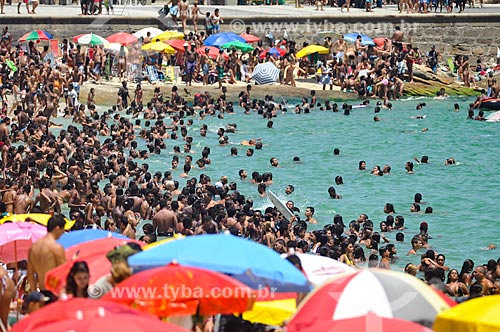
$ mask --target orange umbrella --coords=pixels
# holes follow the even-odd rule
[[[205,49],[209,49],[209,53],[208,54],[210,58],[214,59],[218,58],[217,57],[220,53],[219,48],[212,46],[204,46],[200,47],[196,50],[198,54],[202,55],[206,54],[206,53]],[[225,61],[229,59],[229,57],[226,52],[222,53],[221,53]]]
[[[104,295],[101,299],[131,305],[139,310],[148,312],[158,316],[180,316],[196,314],[204,315],[240,313],[249,310],[255,301],[254,292],[247,286],[233,278],[220,273],[199,268],[182,266],[173,263],[165,266],[144,271],[130,277],[119,284],[112,290]]]
[[[111,43],[118,43],[124,46],[127,46],[138,42],[138,38],[135,36],[131,34],[124,32],[121,32],[113,34],[106,38],[107,41]]]
[[[183,40],[176,39],[173,39],[169,40],[163,41],[167,44],[173,47],[176,51],[180,52],[184,52],[185,50],[184,45],[185,41]]]
[[[135,315],[139,317],[148,318],[154,317],[121,304],[106,301],[81,298],[74,298],[72,299],[60,300],[50,304],[32,313],[25,319],[21,320],[12,327],[11,332],[31,331],[34,329],[61,321],[80,319],[92,320],[98,317],[114,317],[120,315]]]
[[[261,40],[260,38],[251,34],[249,34],[243,33],[239,35],[248,43],[252,43],[257,42]]]
[[[100,278],[110,273],[111,266],[111,262],[106,258],[106,254],[117,246],[121,246],[130,242],[136,243],[142,246],[144,243],[134,240],[129,239],[107,238],[86,242],[68,248],[65,252],[67,262],[47,272],[45,279],[45,287],[58,295],[65,286],[67,276],[71,268],[76,261],[84,261],[88,264],[90,272],[90,284],[94,283]]]

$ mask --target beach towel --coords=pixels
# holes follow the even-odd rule
[[[448,58],[447,61],[447,63],[451,71],[451,72],[455,72],[455,66],[452,58]]]

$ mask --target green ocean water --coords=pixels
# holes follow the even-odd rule
[[[271,205],[267,198],[260,198],[256,186],[247,181],[239,181],[238,171],[245,168],[250,176],[253,171],[273,173],[274,184],[269,188],[284,200],[292,200],[300,208],[303,219],[306,206],[314,206],[319,225],[310,225],[309,231],[332,222],[334,214],[341,213],[346,225],[362,213],[366,213],[373,222],[377,231],[379,222],[387,218],[382,209],[387,201],[393,204],[397,213],[405,216],[405,242],[395,244],[400,258],[395,268],[402,268],[407,262],[419,263],[419,256],[405,256],[411,246],[409,242],[423,220],[429,224],[430,242],[433,249],[446,255],[446,264],[454,268],[460,268],[464,258],[472,258],[477,264],[500,257],[499,251],[488,251],[484,248],[491,243],[500,247],[498,212],[500,173],[500,124],[467,120],[467,110],[470,99],[447,99],[449,100],[417,99],[393,102],[393,110],[383,110],[378,114],[380,122],[373,122],[375,104],[373,100],[368,108],[352,110],[350,115],[315,110],[308,114],[295,114],[290,111],[273,118],[273,129],[266,128],[267,121],[255,112],[246,116],[239,107],[234,114],[225,114],[224,119],[208,117],[201,121],[195,117],[194,125],[188,128],[188,134],[194,138],[191,154],[195,160],[200,158],[204,146],[211,147],[211,164],[202,170],[194,169],[189,175],[199,178],[200,173],[208,174],[214,182],[224,175],[237,183],[237,190],[254,201],[254,207],[262,209]],[[170,169],[173,145],[183,146],[184,141],[166,139],[167,149],[160,155],[151,155],[148,161],[151,173]],[[410,207],[416,192],[423,194],[423,201],[434,209],[434,214],[410,213]],[[237,123],[236,133],[229,135],[230,145],[218,145],[217,129],[230,123]],[[252,157],[245,156],[247,148],[239,143],[250,138],[261,138],[264,145],[262,150],[256,150]],[[415,165],[413,176],[406,173],[404,167],[406,162],[423,155],[429,156],[429,164]],[[392,166],[392,173],[379,178],[368,172],[376,165],[386,165]],[[184,158],[181,154],[179,169],[173,171],[174,178],[184,187],[187,179],[179,178]],[[334,200],[329,198],[327,188],[333,185],[344,199]],[[204,122],[208,125],[209,131],[206,138],[199,135],[199,129]],[[287,197],[283,191],[288,184],[295,185],[295,192]],[[279,168],[270,167],[269,159],[276,156],[281,164]],[[359,160],[366,160],[368,171],[358,171]],[[454,157],[458,164],[445,166],[444,160],[450,157]],[[344,184],[336,187],[334,179],[338,175],[343,176]],[[239,156],[230,157],[230,150],[235,145],[238,149]],[[427,106],[417,112],[414,106],[424,101]],[[457,113],[453,109],[453,103],[459,103],[461,110]],[[340,155],[333,156],[333,148],[340,148]],[[386,233],[387,237],[393,241],[396,233]],[[292,162],[294,156],[300,157],[301,163]],[[426,119],[415,119],[415,115],[426,115]],[[146,144],[138,138],[140,148]]]

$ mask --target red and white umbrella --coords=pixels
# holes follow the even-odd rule
[[[331,322],[327,324],[318,324],[312,327],[301,330],[301,332],[315,332],[319,331],[324,332],[342,332],[346,331],[365,332],[431,332],[433,331],[421,325],[409,321],[398,319],[381,317],[371,313],[366,314],[366,315],[353,318],[345,319]]]
[[[439,296],[436,291],[417,278],[400,272],[384,270],[373,270],[365,269],[354,272],[337,275],[308,295],[286,328],[288,332],[298,332],[317,324],[327,324],[337,320],[346,319],[362,316],[372,312],[378,316],[390,318],[397,318],[415,322],[433,322],[437,314],[451,306]]]
[[[353,268],[337,260],[322,256],[307,254],[296,253],[295,255],[299,258],[302,266],[303,271],[311,283],[317,286],[321,284],[330,279],[336,275],[347,272],[352,272],[357,271]],[[288,256],[284,253],[281,257],[285,258]]]

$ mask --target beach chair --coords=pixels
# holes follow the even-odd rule
[[[160,81],[160,76],[156,67],[152,65],[147,65],[146,68],[146,76],[147,76],[150,83],[152,83]]]

